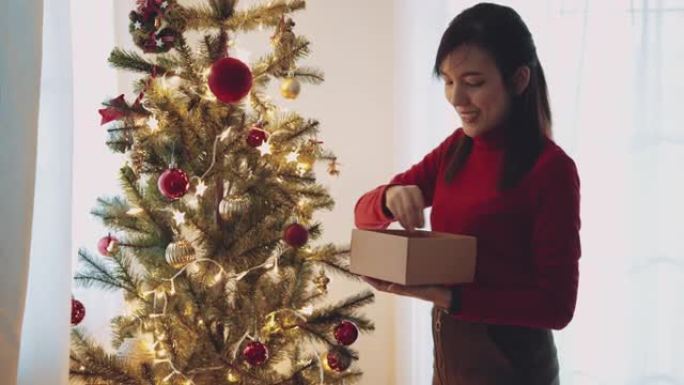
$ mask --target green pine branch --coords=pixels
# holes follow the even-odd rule
[[[314,137],[319,131],[319,122],[315,120],[308,120],[306,123],[298,125],[293,128],[292,125],[283,125],[281,129],[274,132],[270,141],[276,145],[283,145],[291,142],[296,144],[304,140],[305,137]],[[291,128],[293,129],[286,129]]]
[[[106,144],[113,152],[124,153],[131,149],[134,142],[132,138],[128,136],[124,136],[116,134],[110,135],[110,139],[106,140]]]
[[[274,385],[279,385],[292,384],[293,382],[297,384],[296,380],[301,380],[302,373],[308,370],[316,367],[316,364],[314,360],[311,360],[310,362],[303,365],[299,364],[297,368],[287,377],[279,381],[271,384]]]
[[[305,8],[305,0],[277,0],[268,5],[257,5],[243,11],[234,11],[230,17],[220,17],[213,8],[205,6],[186,7],[181,10],[181,14],[185,24],[185,28],[189,30],[199,30],[224,28],[228,30],[237,31],[250,31],[262,27],[276,27],[278,24],[282,15]]]
[[[331,244],[315,249],[312,253],[312,257],[308,259],[315,263],[321,264],[326,267],[332,272],[351,280],[360,281],[360,277],[349,270],[349,258],[350,248],[339,248]]]
[[[120,289],[127,290],[127,285],[123,282],[122,282],[117,278],[116,273],[107,266],[105,261],[100,258],[95,257],[89,254],[84,249],[80,249],[78,253],[80,262],[84,264],[82,269],[77,274],[74,278],[77,284],[83,287],[89,287],[95,285],[104,290],[116,290]]]
[[[254,67],[253,76],[256,79],[269,74],[279,77],[283,75],[277,69],[279,68],[288,67],[293,63],[306,57],[310,54],[310,42],[305,38],[301,36],[297,36],[293,48],[287,51],[279,57],[274,54],[267,54],[256,62],[259,63],[266,63],[266,66],[258,65]]]
[[[222,30],[218,34],[214,35],[205,35],[203,39],[203,43],[201,47],[201,52],[203,57],[207,59],[205,63],[207,65],[213,63],[224,56],[226,50],[227,40],[227,36],[226,32]]]
[[[183,74],[183,78],[187,79],[193,83],[199,93],[202,93],[205,87],[204,81],[202,79],[196,66],[197,59],[195,57],[192,50],[183,36],[180,36],[177,41],[176,48],[180,55],[182,62]]]
[[[142,219],[136,216],[128,215],[127,212],[131,207],[120,197],[105,198],[101,197],[97,199],[97,204],[95,208],[91,210],[91,214],[101,219],[106,226],[114,230],[120,230],[143,234],[151,233]]]
[[[307,184],[311,184],[316,182],[316,177],[309,174],[301,175],[283,168],[282,170],[279,170],[277,176],[283,179],[286,183],[295,184],[300,183]]]
[[[373,302],[374,300],[374,294],[367,290],[345,299],[333,305],[329,305],[325,307],[315,310],[313,314],[308,319],[308,324],[328,324],[333,323],[348,315],[352,316],[354,315],[354,311]],[[363,323],[368,327],[370,326],[366,323]]]
[[[126,291],[138,298],[143,299],[138,292],[137,288],[139,285],[140,280],[133,271],[132,261],[123,253],[117,253],[112,256],[112,259],[116,266],[116,269],[114,270],[115,276],[119,282],[122,282]]]
[[[163,64],[169,64],[169,56],[164,57],[167,61],[162,60],[161,62],[155,63],[147,60],[137,53],[132,51],[129,51],[116,47],[111,53],[108,59],[109,63],[115,67],[118,68],[140,73],[151,74],[156,73],[157,77],[171,72],[172,69]]]
[[[332,272],[345,277],[346,279],[360,280],[360,278],[355,274],[349,271],[348,265],[335,262],[327,260],[321,260],[315,259],[311,261],[321,264],[326,267]]]
[[[265,93],[256,88],[253,88],[249,95],[252,108],[257,111],[260,115],[264,116],[271,110],[275,109],[275,105],[266,99]]]
[[[289,294],[289,298],[286,302],[288,307],[296,309],[302,308],[305,304],[305,296],[307,292],[308,283],[313,279],[314,272],[310,263],[304,262],[297,263],[295,267],[295,281],[293,284],[293,288]]]
[[[144,194],[145,190],[140,188],[138,184],[139,177],[130,166],[126,165],[119,170],[119,181],[128,201],[138,208],[143,210],[142,214],[137,214],[148,230],[147,234],[158,237],[164,233],[162,226],[165,222],[154,210],[150,205],[151,200],[145,199],[147,198]]]
[[[238,0],[209,0],[209,4],[214,15],[217,20],[226,20],[230,19],[233,15],[235,11],[235,6]]]
[[[340,384],[338,385],[354,384],[361,380],[362,372],[350,370],[340,374],[332,374],[326,373],[326,378],[324,383],[334,385]]]
[[[147,385],[137,373],[133,372],[116,357],[111,355],[106,354],[102,348],[96,345],[93,341],[86,337],[84,332],[78,328],[73,328],[71,335],[71,358],[72,364],[70,368],[70,375],[72,379],[74,378],[89,381],[95,380],[102,381],[124,385]]]
[[[311,84],[317,85],[321,83],[325,80],[323,72],[316,68],[303,66],[299,66],[293,73],[293,77],[303,82]]]

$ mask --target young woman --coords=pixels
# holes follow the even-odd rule
[[[580,256],[579,178],[574,161],[550,138],[551,116],[544,73],[530,32],[518,14],[512,8],[481,2],[456,16],[444,33],[436,56],[434,72],[443,79],[447,101],[458,111],[463,124],[417,164],[361,197],[354,210],[358,228],[380,229],[397,220],[407,231],[424,226],[423,209],[431,206],[431,226],[433,231],[472,235],[478,238],[475,282],[451,287],[437,286],[407,287],[367,278],[368,282],[381,291],[423,299],[434,303],[433,324],[435,367],[433,383],[442,385],[507,384],[546,385],[559,384],[557,353],[551,329],[561,330],[571,321],[575,308],[579,276],[578,263]]]

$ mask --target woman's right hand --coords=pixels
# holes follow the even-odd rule
[[[399,222],[404,229],[411,231],[415,228],[420,228],[424,226],[424,216],[423,212],[425,205],[423,195],[419,187],[415,185],[396,185],[388,188],[385,192],[385,206]]]

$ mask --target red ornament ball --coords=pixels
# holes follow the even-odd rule
[[[253,128],[249,130],[246,140],[249,145],[254,148],[261,146],[267,139],[268,137],[267,133],[263,130],[258,128]]]
[[[268,350],[266,346],[262,343],[257,341],[252,341],[247,344],[243,350],[243,355],[248,363],[252,366],[258,366],[263,364],[268,358]]]
[[[110,256],[116,253],[118,245],[118,239],[110,235],[101,238],[98,242],[97,247],[100,254],[104,256]]]
[[[77,300],[72,298],[71,309],[71,325],[73,326],[77,325],[84,319],[86,311],[84,306],[81,302]]]
[[[346,346],[350,345],[354,343],[358,337],[358,329],[355,324],[349,321],[343,321],[334,328],[334,336],[338,343]]]
[[[329,368],[337,372],[342,372],[346,370],[350,367],[351,363],[351,358],[346,355],[341,353],[337,351],[331,351],[326,354],[326,363]]]
[[[293,223],[286,227],[284,231],[283,237],[286,243],[291,246],[297,248],[302,246],[307,243],[308,239],[308,233],[307,229],[303,226],[297,223]]]
[[[252,86],[253,80],[251,70],[246,64],[239,60],[231,57],[225,57],[213,63],[208,79],[208,84],[210,89],[219,100],[225,103],[233,103],[237,102],[248,94]]]
[[[174,200],[183,196],[189,189],[190,185],[188,176],[182,169],[172,168],[163,172],[158,179],[158,187],[161,194],[170,199]]]

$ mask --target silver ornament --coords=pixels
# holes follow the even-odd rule
[[[240,214],[246,212],[250,206],[250,202],[248,198],[244,197],[224,197],[219,204],[219,213],[222,219],[226,221],[232,218],[236,214]]]
[[[165,257],[168,264],[175,268],[181,268],[197,259],[196,257],[194,249],[190,243],[184,240],[180,240],[169,244],[166,249]]]

